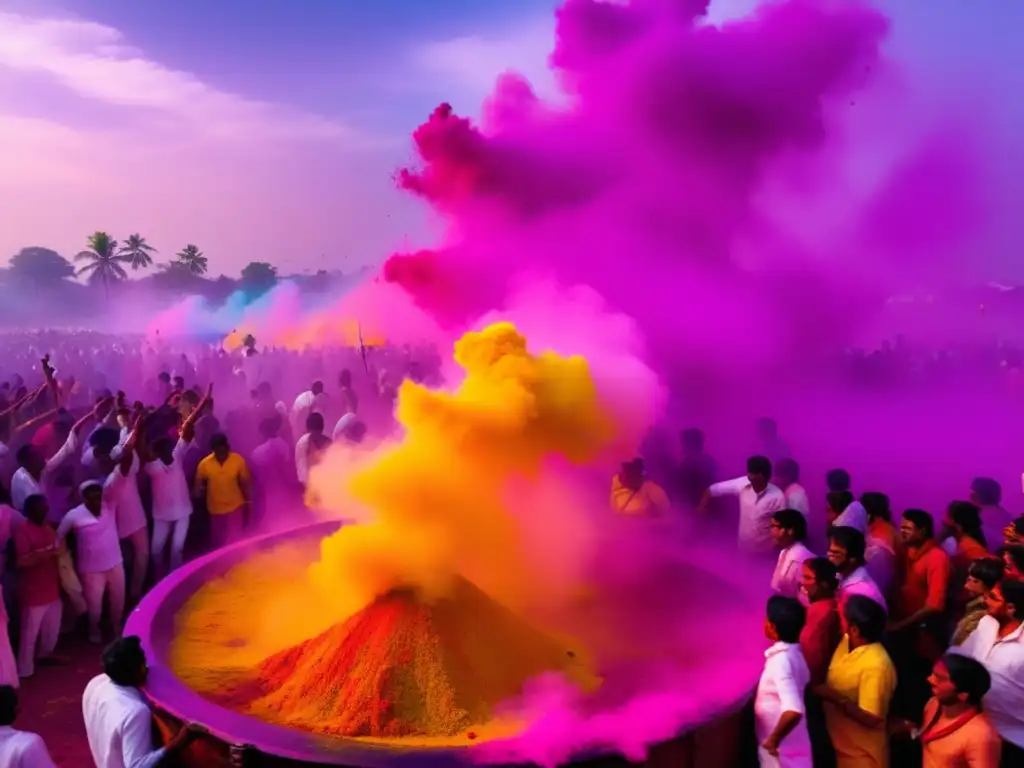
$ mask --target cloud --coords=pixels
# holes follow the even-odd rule
[[[149,110],[155,119],[171,119],[175,128],[182,126],[216,137],[232,137],[240,134],[260,138],[301,138],[354,139],[354,130],[337,121],[268,103],[251,100],[217,89],[189,73],[172,69],[145,58],[141,52],[129,46],[120,32],[114,28],[88,21],[64,18],[31,18],[18,14],[0,13],[0,66],[18,73],[46,76],[83,98],[119,107]]]
[[[539,18],[492,35],[471,35],[424,43],[413,50],[412,67],[428,72],[425,82],[436,83],[439,79],[444,87],[457,89],[461,101],[477,106],[490,91],[498,77],[506,72],[513,71],[526,77],[539,95],[550,97],[557,93],[557,87],[553,74],[547,66],[547,59],[554,45],[554,30],[553,15],[547,14]]]
[[[195,242],[208,254],[212,273],[236,273],[249,260],[272,260],[286,271],[321,267],[348,269],[383,258],[420,224],[416,209],[396,193],[390,177],[402,158],[395,137],[352,127],[343,120],[232,93],[194,75],[149,59],[116,29],[86,20],[50,17],[43,18],[0,12],[0,197],[6,201],[0,214],[0,262],[26,245],[44,245],[69,255],[82,249],[87,234],[101,228],[120,238],[139,231],[168,259],[187,242]]]

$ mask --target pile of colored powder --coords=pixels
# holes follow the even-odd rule
[[[320,734],[349,737],[393,738],[410,736],[453,737],[494,719],[496,705],[520,693],[526,681],[546,672],[561,671],[584,686],[593,683],[574,650],[528,624],[463,579],[449,596],[429,604],[413,591],[394,591],[380,598],[354,616],[311,639],[267,658],[248,676],[222,688],[216,698],[221,703],[264,720]]]

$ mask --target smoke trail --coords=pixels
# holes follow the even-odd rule
[[[450,221],[451,237],[439,248],[391,256],[383,272],[441,320],[455,328],[504,303],[512,278],[552,277],[565,284],[589,284],[615,309],[635,318],[656,354],[734,370],[738,359],[750,366],[786,366],[827,343],[832,348],[851,338],[893,288],[934,273],[936,250],[955,250],[976,225],[975,211],[959,202],[974,188],[973,167],[961,160],[967,149],[960,131],[906,163],[909,146],[887,147],[891,161],[868,181],[861,167],[878,161],[877,133],[851,118],[880,107],[871,95],[887,87],[894,67],[880,53],[890,27],[884,16],[864,3],[793,0],[764,4],[748,17],[716,27],[703,22],[708,3],[649,0],[628,4],[568,0],[557,13],[557,45],[550,60],[570,104],[564,108],[543,103],[514,75],[499,80],[480,128],[441,105],[413,135],[423,165],[400,174],[401,187],[425,200]]]

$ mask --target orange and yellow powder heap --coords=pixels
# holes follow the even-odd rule
[[[577,464],[592,462],[613,446],[621,431],[603,408],[585,358],[528,352],[526,339],[510,324],[500,323],[463,337],[455,345],[455,359],[467,375],[454,392],[434,391],[407,381],[400,388],[397,415],[405,430],[404,438],[340,488],[329,459],[314,471],[310,484],[334,507],[347,500],[373,512],[365,522],[344,526],[321,543],[319,560],[308,567],[308,582],[296,588],[296,604],[317,611],[313,622],[293,610],[295,621],[318,627],[296,643],[267,638],[276,631],[294,637],[298,626],[281,613],[288,600],[265,598],[276,612],[273,621],[261,621],[251,646],[271,651],[254,665],[226,663],[201,682],[202,692],[262,719],[321,734],[368,738],[449,737],[482,730],[495,719],[497,704],[519,694],[527,680],[546,672],[562,672],[585,688],[596,684],[582,651],[522,617],[557,588],[578,592],[585,584],[554,584],[525,540],[508,490],[513,483],[537,479],[553,455]],[[202,626],[202,590],[179,617],[191,627]],[[210,630],[203,647],[236,643],[225,631]],[[178,674],[196,687],[202,676],[178,667]],[[235,609],[215,613],[210,602],[208,616],[214,623]],[[187,653],[176,655],[188,667]]]

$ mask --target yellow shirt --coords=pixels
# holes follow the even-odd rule
[[[864,710],[886,720],[897,679],[895,667],[881,643],[872,643],[850,651],[848,637],[844,636],[834,654],[827,673],[827,687],[855,702]],[[884,725],[876,729],[867,728],[853,720],[834,704],[825,702],[827,728],[837,756],[837,768],[886,768],[889,764],[887,733]]]
[[[246,503],[240,487],[240,482],[249,483],[250,477],[246,462],[241,456],[235,453],[230,453],[222,465],[212,454],[203,459],[198,465],[196,477],[196,487],[200,489],[201,483],[206,482],[206,499],[208,512],[212,515],[228,514],[241,508]]]
[[[670,506],[667,496],[660,486],[646,479],[639,490],[635,491],[624,486],[616,473],[612,481],[610,502],[613,510],[619,514],[645,516],[654,516],[667,512]]]

